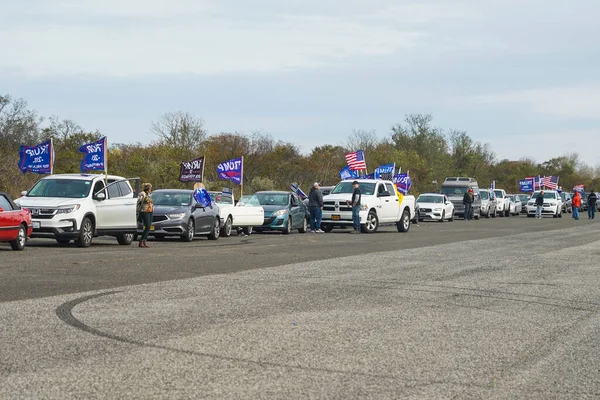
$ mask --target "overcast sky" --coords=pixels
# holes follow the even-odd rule
[[[0,17],[2,52],[0,58],[0,93],[25,98],[41,115],[72,119],[88,130],[98,129],[109,137],[109,142],[148,142],[156,138],[148,132],[151,122],[167,111],[185,110],[203,118],[211,134],[226,131],[251,132],[259,130],[299,145],[305,153],[317,145],[343,143],[353,129],[375,130],[381,138],[408,113],[432,113],[437,127],[466,130],[474,139],[491,144],[499,159],[531,157],[541,161],[575,151],[590,165],[600,164],[600,2],[596,0],[325,0],[33,0],[3,1]]]

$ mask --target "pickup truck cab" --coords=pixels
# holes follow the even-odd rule
[[[361,209],[360,213],[361,231],[365,233],[375,233],[381,225],[396,225],[398,232],[407,232],[410,228],[411,220],[415,218],[415,199],[413,195],[398,196],[394,185],[390,180],[357,179],[361,193]],[[352,208],[346,202],[351,200],[353,189],[352,180],[346,180],[338,183],[324,199],[323,215],[321,228],[326,232],[330,232],[335,227],[347,228],[352,226]]]
[[[41,178],[28,192],[21,192],[22,196],[14,202],[31,210],[33,231],[31,237],[54,238],[59,244],[67,244],[73,239],[78,247],[88,247],[92,242],[93,237],[106,235],[115,236],[121,245],[131,245],[136,231],[136,202],[132,188],[127,179],[118,176],[91,174],[57,174]]]
[[[503,189],[493,189],[496,196],[496,200],[497,210],[500,216],[510,217],[511,212],[510,207],[511,209],[510,199],[505,190]]]

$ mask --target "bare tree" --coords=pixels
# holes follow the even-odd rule
[[[348,151],[363,150],[368,154],[378,145],[379,141],[375,131],[373,130],[368,131],[364,130],[353,130],[346,143],[346,147]]]
[[[177,111],[178,112],[166,113],[157,121],[152,123],[151,131],[160,138],[161,142],[173,148],[182,149],[192,152],[200,148],[207,135],[207,131],[205,129],[203,120],[187,112]]]

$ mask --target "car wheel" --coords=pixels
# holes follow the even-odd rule
[[[379,224],[378,218],[376,213],[373,211],[369,211],[368,215],[367,216],[365,224],[361,225],[361,231],[364,233],[373,233],[377,231]]]
[[[75,240],[75,244],[79,247],[85,248],[90,246],[92,242],[93,235],[94,229],[94,225],[90,218],[85,217],[82,222],[78,238]]]
[[[443,223],[445,219],[445,211],[443,211],[442,214],[440,221],[441,222]]]
[[[299,233],[306,233],[308,229],[308,222],[306,218],[304,218],[303,221],[303,226],[300,228],[298,230]]]
[[[243,233],[247,235],[251,235],[253,232],[253,227],[246,227],[242,229]]]
[[[410,228],[410,217],[408,209],[403,211],[400,221],[398,221],[396,225],[398,232],[408,232]]]
[[[135,234],[131,233],[124,233],[126,234],[121,234],[117,235],[117,240],[119,245],[130,245],[133,243]]]
[[[67,245],[69,244],[71,240],[69,239],[56,238],[57,243],[59,243],[61,245]]]
[[[207,236],[209,240],[216,240],[219,238],[220,234],[221,227],[220,226],[220,219],[217,215],[214,219],[213,227],[210,234]]]
[[[225,237],[229,237],[231,236],[232,228],[232,220],[230,216],[229,216],[226,221],[222,229],[221,230],[221,236]]]
[[[510,209],[506,210],[505,211],[505,217],[510,217]]]
[[[323,223],[320,228],[325,232],[328,233],[332,231],[334,227],[332,224]]]
[[[192,217],[188,220],[187,231],[187,232],[180,237],[182,241],[187,242],[192,242],[194,238],[195,234],[195,223]]]
[[[448,221],[451,222],[455,221],[454,220],[454,211],[453,213],[452,211],[451,216]]]
[[[492,215],[491,213],[491,218],[496,218],[497,214],[495,210],[494,209],[494,213]]]
[[[27,239],[27,230],[24,224],[21,224],[18,229],[17,238],[13,241],[10,242],[11,248],[16,251],[22,251],[25,247]]]
[[[293,218],[289,217],[287,223],[286,227],[285,225],[282,231],[283,234],[286,235],[290,234],[292,230],[292,219]]]

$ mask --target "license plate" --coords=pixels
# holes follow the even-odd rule
[[[37,229],[41,228],[41,223],[39,222],[33,221],[32,224],[33,229]]]
[[[340,215],[332,215],[332,220],[340,220]]]
[[[150,228],[151,231],[155,230],[155,227],[152,225]]]

